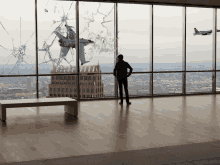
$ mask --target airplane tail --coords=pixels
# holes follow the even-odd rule
[[[74,39],[76,35],[76,33],[70,28],[73,26],[68,26],[66,23],[65,27],[66,27],[68,32],[67,33],[67,38],[72,39]]]
[[[91,61],[85,61],[83,64],[81,61],[81,65],[83,65]]]
[[[194,29],[196,34],[199,33],[199,32],[195,27]]]
[[[89,62],[90,61],[86,61],[85,59],[84,48],[84,44],[80,43],[79,46],[80,50],[79,48],[79,57],[81,62],[81,66],[82,65]]]

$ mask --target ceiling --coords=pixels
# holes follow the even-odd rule
[[[185,6],[190,7],[188,6],[195,7],[205,7],[220,8],[220,1],[218,0],[78,0],[81,1],[102,2],[108,2],[112,3],[116,2],[121,3],[140,4],[146,4],[163,5],[168,5],[181,6]],[[58,0],[61,1],[77,1],[75,0]]]

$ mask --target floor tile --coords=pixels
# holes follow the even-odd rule
[[[132,99],[132,106],[118,106],[118,100],[102,101],[83,101],[79,102],[79,115],[77,119],[67,117],[64,112],[64,106],[60,106],[18,109],[14,108],[8,109],[8,119],[6,124],[0,124],[0,134],[1,140],[5,143],[0,143],[0,149],[5,151],[0,157],[0,162],[5,163],[4,158],[8,162],[14,162],[34,160],[42,160],[58,158],[68,157],[68,160],[80,162],[83,159],[93,155],[92,161],[98,161],[100,157],[94,154],[104,154],[101,162],[109,163],[109,160],[114,159],[121,162],[129,160],[134,163],[136,159],[141,163],[142,158],[149,163],[174,162],[183,161],[188,159],[197,160],[201,158],[215,156],[219,154],[220,140],[220,105],[218,109],[220,101],[220,95],[212,96],[208,96],[179,97]],[[125,160],[117,158],[118,154],[126,158]],[[148,159],[146,155],[151,155]]]
[[[126,151],[114,153],[110,153],[95,155],[80,156],[74,157],[64,158],[49,160],[44,161],[45,165],[72,165],[70,164],[84,165],[88,164],[93,165],[109,165],[122,164],[131,165],[138,164],[136,165],[143,164],[148,164],[153,165],[165,163],[171,163],[185,161],[185,160],[181,158],[171,154],[170,153],[160,149],[149,149],[147,150],[142,150]]]
[[[220,147],[212,144],[211,142],[206,142],[208,143],[197,143],[178,146],[171,146],[166,148],[170,153],[182,158],[186,160],[196,160],[212,158],[219,157],[220,155]]]
[[[0,152],[0,164],[8,162],[6,160]]]
[[[25,162],[17,162],[13,163],[1,164],[2,165],[45,165],[43,162],[39,161],[29,161]]]

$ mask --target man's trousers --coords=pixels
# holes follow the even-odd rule
[[[123,79],[118,80],[119,85],[120,97],[122,104],[123,102],[123,96],[122,85],[123,83],[124,87],[126,98],[126,102],[129,103],[129,98],[128,89],[128,85],[127,78],[121,78]]]

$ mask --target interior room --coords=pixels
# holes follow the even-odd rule
[[[220,164],[220,112],[219,108],[220,98],[220,57],[217,52],[220,48],[220,42],[218,38],[220,30],[220,1],[205,1],[201,2],[181,0],[138,0],[134,1],[124,0],[95,0],[80,1],[64,0],[57,1],[51,0],[24,0],[20,1],[12,0],[0,5],[0,51],[1,55],[0,68],[0,165],[68,165],[72,164],[81,165],[85,164],[98,165],[177,165]],[[120,78],[124,70],[124,77]]]

